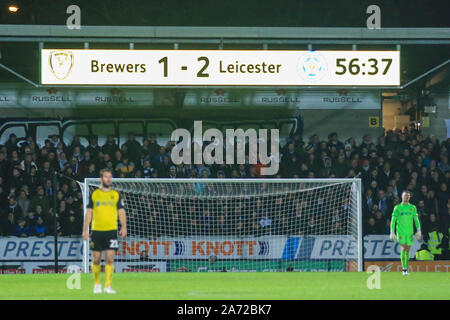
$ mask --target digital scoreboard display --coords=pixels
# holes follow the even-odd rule
[[[41,49],[41,83],[45,85],[95,85],[190,86],[395,86],[400,85],[400,51],[314,51],[236,50],[113,50],[67,49]]]

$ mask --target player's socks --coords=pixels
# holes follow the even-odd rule
[[[409,260],[410,259],[409,252],[407,251],[403,251],[405,252],[404,256],[405,254],[405,265],[404,269],[408,270]]]
[[[92,264],[92,271],[94,276],[94,280],[95,284],[101,284],[100,277],[101,267],[99,263],[98,265]]]
[[[405,269],[405,263],[404,252],[406,251],[401,250],[400,257],[402,268],[404,271]]]
[[[105,266],[105,272],[106,276],[105,287],[111,287],[112,277],[114,270],[114,266],[112,263],[111,265],[107,264]]]

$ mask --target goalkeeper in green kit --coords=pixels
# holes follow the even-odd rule
[[[401,247],[401,251],[400,258],[403,270],[402,275],[408,275],[408,266],[410,255],[409,251],[413,243],[414,227],[414,223],[417,231],[415,235],[419,241],[422,237],[420,224],[417,213],[417,209],[414,205],[409,203],[411,195],[409,191],[404,191],[402,194],[402,202],[395,206],[392,215],[390,227],[391,231],[390,236],[391,241],[398,241]]]

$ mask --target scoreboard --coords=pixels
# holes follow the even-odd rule
[[[41,49],[41,83],[45,85],[100,85],[185,86],[395,86],[400,85],[400,58],[399,51],[304,51],[282,50],[101,50],[79,49]]]

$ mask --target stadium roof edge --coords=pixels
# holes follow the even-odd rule
[[[38,42],[36,41],[51,42],[65,41],[74,42],[90,41],[105,42],[165,42],[193,42],[197,41],[204,42],[211,41],[216,42],[224,40],[242,42],[268,43],[285,41],[295,43],[314,43],[326,41],[331,44],[336,43],[373,43],[377,44],[402,43],[417,43],[450,44],[450,28],[384,28],[372,30],[366,28],[296,27],[192,27],[170,26],[149,26],[145,27],[133,26],[83,26],[78,30],[71,30],[62,25],[0,25],[0,41]]]

